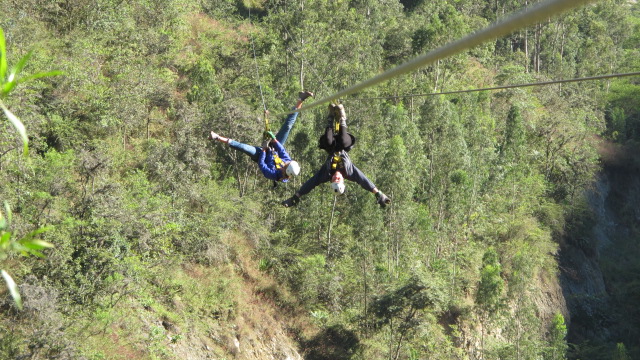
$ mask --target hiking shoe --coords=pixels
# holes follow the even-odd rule
[[[286,207],[294,207],[299,203],[300,199],[298,196],[294,195],[288,199],[284,200],[281,204]]]
[[[391,203],[391,199],[389,198],[384,194],[380,191],[376,194],[378,204],[383,208],[387,206],[386,205]]]
[[[211,131],[209,135],[209,139],[212,140],[218,140],[218,139],[220,136],[216,133],[212,131]]]
[[[329,104],[328,108],[329,112],[326,118],[327,123],[327,127],[332,128],[334,127],[334,109],[336,105],[334,104]]]
[[[306,100],[308,97],[312,97],[315,95],[312,92],[308,91],[301,91],[303,92],[299,92],[299,100],[302,101]]]

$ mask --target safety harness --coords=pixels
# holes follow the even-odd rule
[[[276,169],[279,170],[283,168],[284,166],[284,161],[280,158],[275,150],[276,149],[270,148],[271,149],[275,164]]]
[[[342,163],[342,157],[340,156],[340,152],[334,152],[331,163],[331,171],[336,170],[341,167]]]
[[[279,170],[284,167],[284,161],[278,156],[277,152],[273,147],[269,146],[271,140],[275,139],[275,135],[270,131],[270,127],[268,117],[268,111],[265,111],[265,129],[263,133],[264,142],[267,144],[272,153],[276,169]]]
[[[265,124],[265,129],[263,133],[263,140],[267,145],[272,154],[276,170],[281,170],[285,166],[285,162],[279,157],[277,152],[274,148],[269,145],[271,140],[275,139],[275,135],[270,130],[270,126],[268,118],[268,110],[265,110],[264,118]],[[276,187],[278,182],[274,180],[274,187]]]

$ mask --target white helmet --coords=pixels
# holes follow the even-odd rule
[[[295,161],[291,161],[286,168],[286,174],[289,176],[295,176],[299,175],[300,172],[300,168],[299,164]]]
[[[338,195],[339,195],[343,194],[345,190],[345,186],[344,182],[339,182],[341,183],[332,183],[331,186],[332,192]]]
[[[332,193],[339,195],[343,194],[345,191],[345,186],[344,182],[343,177],[340,171],[336,171],[333,175],[331,181],[331,187]]]

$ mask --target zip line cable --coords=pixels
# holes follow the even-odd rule
[[[532,25],[550,17],[557,15],[586,4],[593,2],[595,0],[548,0],[536,4],[529,8],[514,14],[484,29],[471,34],[463,38],[436,49],[378,75],[339,92],[331,96],[316,101],[295,111],[300,112],[309,110],[331,101],[376,85],[396,77],[413,71],[442,59],[446,58],[483,43],[487,41],[507,35],[518,29]],[[276,116],[282,116],[292,113],[287,112]]]
[[[394,96],[382,97],[358,98],[351,98],[347,101],[377,100],[378,99],[389,99],[404,98],[419,97],[437,95],[444,95],[453,94],[474,92],[496,90],[525,87],[548,85],[552,84],[574,82],[594,80],[623,77],[640,76],[640,72],[628,73],[612,74],[578,78],[558,80],[533,83],[518,84],[474,89],[440,92],[436,93],[416,94]]]

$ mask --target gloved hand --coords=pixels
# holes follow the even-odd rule
[[[294,207],[299,203],[300,199],[298,196],[294,195],[288,199],[284,200],[281,204],[286,207]]]
[[[265,149],[269,146],[271,142],[276,140],[275,135],[270,131],[264,131],[263,133],[263,137],[264,139],[261,145],[262,148]]]
[[[391,199],[389,198],[384,194],[380,191],[379,190],[376,194],[378,204],[383,208],[387,206],[386,205],[391,203]]]

